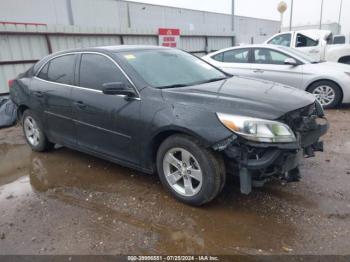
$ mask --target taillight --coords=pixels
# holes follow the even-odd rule
[[[13,85],[15,80],[13,78],[12,80],[8,80],[8,86],[10,89]]]

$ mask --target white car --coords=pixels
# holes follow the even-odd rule
[[[266,41],[265,44],[270,44],[284,46],[297,49],[300,51],[305,53],[319,61],[322,60],[350,64],[350,44],[334,44],[337,43],[332,34],[331,31],[325,30],[302,30],[300,31],[292,31],[280,33],[273,36]],[[340,36],[336,37],[339,38]]]
[[[272,45],[252,45],[248,46],[243,46],[224,49],[204,56],[203,59],[226,72],[231,74],[267,80],[280,83],[302,89],[314,94],[320,102],[326,108],[332,108],[341,103],[346,103],[350,102],[350,65],[331,62],[321,62],[314,59],[297,50],[285,47]]]

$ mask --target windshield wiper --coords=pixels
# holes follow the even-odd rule
[[[170,88],[183,87],[190,86],[187,84],[172,84],[174,85],[160,86],[155,88],[163,89]]]
[[[214,78],[207,81],[207,83],[212,82],[214,82],[224,80],[228,78],[229,77],[221,77],[219,78]]]
[[[197,85],[213,82],[214,82],[227,79],[228,78],[229,78],[227,75],[226,77],[222,77],[214,78],[207,80],[199,82],[195,82],[187,84],[175,84],[166,86],[162,86],[156,87],[162,89],[170,88],[183,87]]]
[[[227,76],[226,77],[222,77],[214,78],[201,82],[200,84],[208,83],[224,80],[230,78]]]

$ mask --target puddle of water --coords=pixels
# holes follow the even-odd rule
[[[162,188],[156,176],[140,174],[132,170],[65,148],[58,149],[48,153],[37,153],[30,151],[26,145],[18,144],[13,145],[1,144],[1,151],[0,196],[0,207],[3,208],[10,203],[6,196],[13,194],[14,200],[39,196],[47,200],[58,200],[67,205],[90,211],[104,219],[95,221],[97,228],[105,228],[106,232],[117,221],[128,227],[131,231],[137,228],[142,234],[156,236],[157,241],[143,251],[172,254],[182,253],[193,254],[222,254],[243,253],[254,254],[260,249],[265,252],[280,251],[283,245],[291,245],[295,234],[293,225],[277,221],[276,216],[270,215],[259,216],[260,211],[266,208],[266,203],[260,204],[255,194],[247,197],[239,195],[237,188],[227,188],[223,195],[211,204],[201,208],[190,207],[176,201]],[[276,214],[279,210],[274,210],[271,214]],[[80,214],[70,214],[74,217]],[[59,223],[58,220],[51,223]]]

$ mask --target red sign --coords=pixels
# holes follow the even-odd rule
[[[159,45],[167,47],[175,47],[173,48],[179,47],[180,35],[180,31],[181,30],[177,29],[159,28]]]

